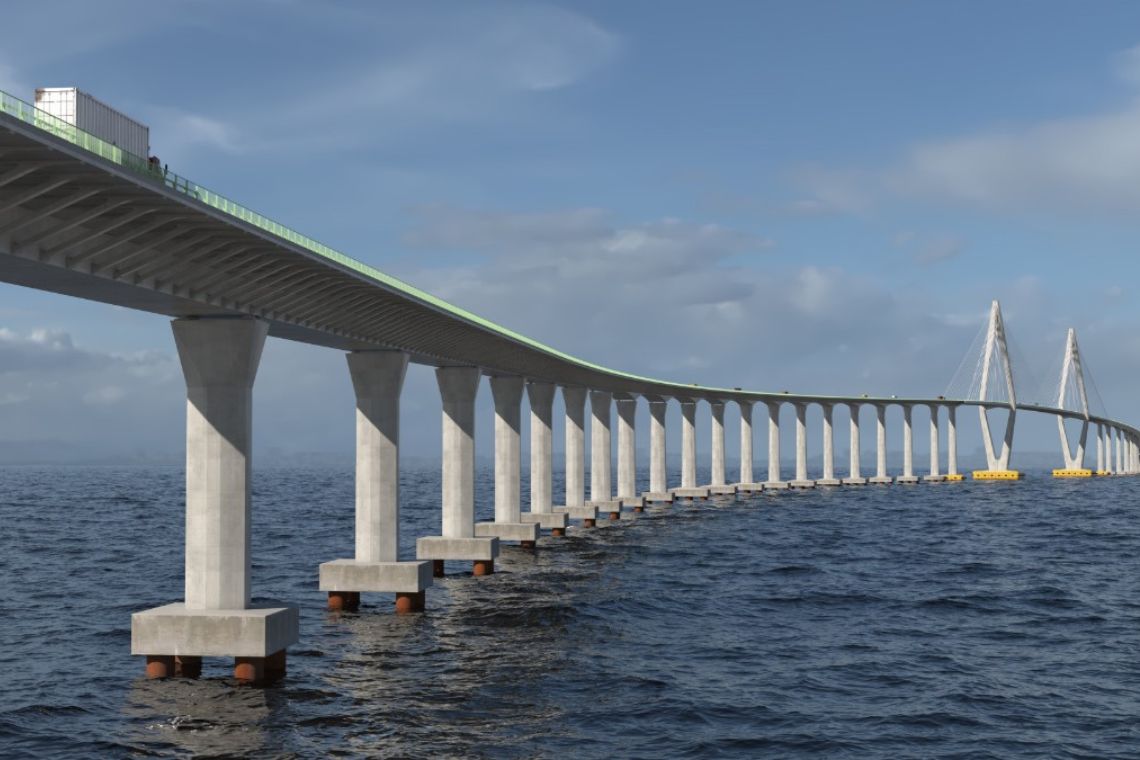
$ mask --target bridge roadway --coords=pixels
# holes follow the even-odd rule
[[[427,589],[449,559],[474,562],[475,575],[491,573],[501,540],[533,546],[541,529],[562,536],[571,518],[592,527],[600,512],[618,520],[624,509],[644,510],[645,504],[790,486],[836,485],[831,412],[836,404],[877,409],[877,460],[873,482],[892,482],[886,470],[885,408],[894,404],[904,409],[904,482],[918,481],[913,471],[911,410],[917,405],[931,408],[931,480],[940,480],[938,408],[948,408],[947,474],[957,474],[955,410],[961,406],[1008,410],[1008,404],[990,401],[759,391],[678,383],[631,374],[581,360],[467,312],[303,236],[192,182],[148,167],[144,158],[131,156],[0,92],[0,281],[170,316],[187,384],[187,511],[185,600],[132,615],[132,653],[147,656],[147,674],[197,676],[204,656],[234,657],[237,679],[256,683],[284,675],[286,647],[297,641],[297,608],[286,605],[256,606],[250,604],[249,497],[250,398],[263,342],[267,335],[346,351],[357,400],[357,479],[355,557],[322,564],[319,578],[333,608],[354,609],[362,591],[395,593],[397,612],[422,612]],[[408,361],[436,366],[443,407],[442,535],[417,539],[417,561],[398,560],[398,401]],[[495,521],[474,523],[473,452],[474,400],[483,375],[488,375],[495,402]],[[1140,431],[1118,420],[1021,402],[1015,408],[1080,420],[1097,427],[1098,470],[1140,471]],[[551,402],[560,387],[566,402],[566,497],[564,505],[551,504]],[[665,475],[665,406],[672,398],[683,408],[681,488],[670,488]],[[637,495],[634,429],[638,396],[648,400],[651,418],[650,493]],[[724,469],[723,409],[726,402],[738,403],[742,412],[740,481],[727,484]],[[694,410],[700,400],[713,408],[711,484],[697,485]],[[824,408],[824,478],[808,480],[805,410],[812,403]],[[767,482],[752,477],[752,407],[760,402],[769,408],[769,469]],[[795,479],[781,480],[778,408],[786,402],[797,409]],[[530,511],[520,510],[520,404],[525,389],[531,406]],[[587,394],[591,411],[591,499],[585,500],[584,417]],[[848,483],[861,483],[858,417],[853,415]],[[611,487],[611,408],[615,400],[618,412],[617,488]]]

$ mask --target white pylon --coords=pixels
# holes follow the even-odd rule
[[[1071,378],[1075,383],[1079,408],[1074,410],[1082,414],[1083,418],[1076,454],[1072,454],[1063,416],[1057,416],[1058,425],[1066,469],[1082,469],[1089,425],[1089,407],[1083,370],[1075,330],[1071,327],[1068,331],[1064,358],[1061,373],[1057,405],[1059,409],[1065,409],[1066,393]]]
[[[980,420],[983,440],[989,471],[1007,471],[1009,468],[1016,410],[1016,399],[1013,374],[1007,346],[1006,335],[999,302],[994,300],[991,306],[990,318],[984,350],[979,397],[979,401],[985,401],[988,388],[990,371],[995,353],[998,355],[1006,386],[1009,408],[1007,423],[1000,456],[996,456],[988,419],[988,410],[984,407],[979,407]]]

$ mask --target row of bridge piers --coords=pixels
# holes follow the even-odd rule
[[[423,612],[427,592],[448,561],[470,562],[474,576],[491,575],[503,541],[533,548],[543,532],[563,537],[571,520],[590,529],[602,515],[616,521],[624,510],[641,511],[648,504],[787,488],[920,482],[913,463],[913,402],[897,402],[903,410],[903,467],[901,475],[888,474],[886,402],[842,401],[850,407],[850,458],[845,478],[835,468],[833,410],[839,401],[802,399],[762,401],[768,409],[768,470],[766,481],[755,481],[753,470],[753,401],[739,401],[741,420],[739,480],[728,483],[725,463],[724,400],[707,400],[711,408],[711,476],[709,484],[697,483],[696,397],[646,395],[650,422],[649,492],[638,494],[635,432],[638,396],[491,374],[489,382],[494,401],[494,521],[476,523],[474,491],[476,399],[485,370],[469,366],[445,366],[435,370],[442,402],[442,473],[440,534],[416,538],[415,560],[400,560],[399,428],[400,402],[409,356],[393,349],[349,352],[346,357],[356,399],[355,533],[353,556],[320,564],[319,585],[333,610],[355,610],[363,593],[394,593],[397,613]],[[173,321],[173,331],[187,386],[185,600],[132,615],[132,654],[146,656],[149,677],[198,676],[203,656],[234,658],[234,676],[244,683],[263,683],[285,675],[287,648],[298,641],[298,608],[289,604],[251,604],[250,466],[253,386],[268,327],[254,318],[186,318]],[[955,402],[926,403],[930,410],[930,464],[923,481],[959,480]],[[1098,472],[1140,472],[1140,446],[1122,431],[1106,428],[1096,431]],[[560,505],[553,501],[552,455],[553,401],[560,386],[565,406],[565,498]],[[679,401],[682,421],[681,482],[671,487],[666,471],[666,411],[669,400]],[[869,402],[876,410],[876,474],[862,476],[858,409]],[[795,470],[793,479],[784,481],[780,466],[780,406],[791,402],[795,410]],[[813,402],[823,411],[822,477],[809,476],[806,413]],[[524,394],[530,410],[529,509],[521,509],[521,413]],[[585,420],[587,398],[590,412],[591,455],[589,500],[586,493]],[[948,441],[945,474],[941,471],[939,410],[945,405]],[[611,410],[617,406],[617,473],[613,484]]]

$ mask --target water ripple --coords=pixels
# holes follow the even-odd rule
[[[302,643],[291,651],[287,681],[267,689],[236,689],[224,661],[209,661],[200,681],[147,682],[129,651],[129,613],[178,598],[182,581],[182,472],[177,468],[0,468],[0,757],[539,757],[612,758],[803,756],[908,758],[1135,757],[1140,746],[1140,596],[1140,523],[1134,516],[1140,481],[1113,477],[1073,486],[1040,478],[1017,483],[762,494],[745,499],[662,506],[560,540],[544,538],[537,552],[506,548],[494,576],[476,579],[461,562],[429,592],[427,615],[397,618],[388,595],[366,595],[359,613],[327,613],[316,582],[316,565],[351,552],[353,483],[349,468],[259,469],[254,477],[254,585],[257,598],[290,600],[302,606]],[[401,551],[411,557],[414,537],[438,531],[438,473],[410,470],[401,474],[406,526]],[[478,472],[479,519],[490,519],[492,472]]]

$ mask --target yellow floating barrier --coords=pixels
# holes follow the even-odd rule
[[[980,470],[976,470],[971,473],[974,480],[985,480],[990,481],[1003,480],[1018,480],[1022,478],[1022,474],[1018,471],[1010,470],[1000,471]]]
[[[1095,476],[1108,476],[1112,474],[1108,471],[1104,470],[1099,470],[1095,471]]]
[[[1052,476],[1055,478],[1088,478],[1093,476],[1093,471],[1089,469],[1066,469],[1062,468],[1052,470]]]
[[[964,480],[964,475],[959,473],[954,474],[949,474],[945,476],[945,481],[952,482],[959,482]]]

